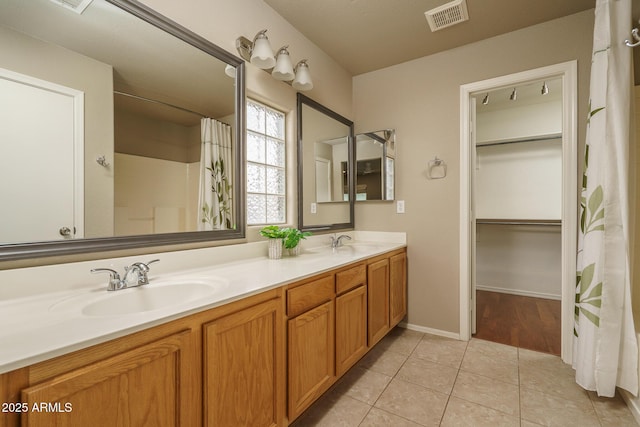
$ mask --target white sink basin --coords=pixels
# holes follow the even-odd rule
[[[144,312],[160,309],[206,297],[214,293],[215,288],[206,284],[200,283],[186,283],[182,284],[170,285],[153,287],[153,284],[121,291],[117,291],[105,298],[94,302],[87,305],[82,309],[82,313],[89,316],[99,316],[120,315]]]
[[[199,299],[212,297],[217,293],[225,292],[229,285],[226,280],[206,281],[192,280],[182,282],[144,285],[139,287],[115,291],[100,290],[69,298],[59,302],[49,308],[53,311],[79,310],[84,316],[108,316],[134,314],[152,311],[182,305]]]
[[[365,242],[350,242],[336,248],[332,248],[328,246],[307,249],[305,252],[316,255],[333,256],[342,256],[346,257],[351,256],[366,256],[374,253],[380,250],[381,248],[380,244]]]

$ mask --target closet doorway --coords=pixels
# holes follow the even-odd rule
[[[462,86],[461,94],[461,339],[468,339],[472,336],[559,355],[566,361],[570,359],[573,291],[575,278],[576,182],[577,169],[575,121],[576,98],[575,61]]]

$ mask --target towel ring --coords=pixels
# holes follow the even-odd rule
[[[428,162],[427,171],[427,177],[430,179],[441,179],[446,177],[447,171],[447,166],[443,159],[439,159],[436,155],[436,157]]]

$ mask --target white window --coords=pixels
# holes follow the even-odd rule
[[[247,179],[247,225],[277,224],[286,222],[285,138],[285,114],[252,100],[247,100],[247,167],[246,171]]]

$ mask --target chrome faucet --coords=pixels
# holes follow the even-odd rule
[[[149,284],[148,273],[150,270],[149,264],[161,261],[159,259],[155,259],[145,263],[141,262],[137,262],[133,263],[130,267],[124,267],[127,274],[132,270],[136,270],[138,276],[137,280],[138,284],[134,286],[140,286]]]
[[[105,272],[110,274],[110,277],[107,289],[109,291],[114,291],[148,284],[148,273],[150,270],[149,264],[160,261],[156,259],[146,263],[140,262],[136,262],[129,266],[125,267],[125,273],[122,279],[120,275],[117,271],[110,268],[97,268],[89,270],[92,273],[101,273]],[[133,273],[136,275],[132,277]]]
[[[331,247],[335,249],[343,245],[342,240],[344,239],[351,240],[351,237],[347,235],[341,235],[337,237],[331,235]]]

